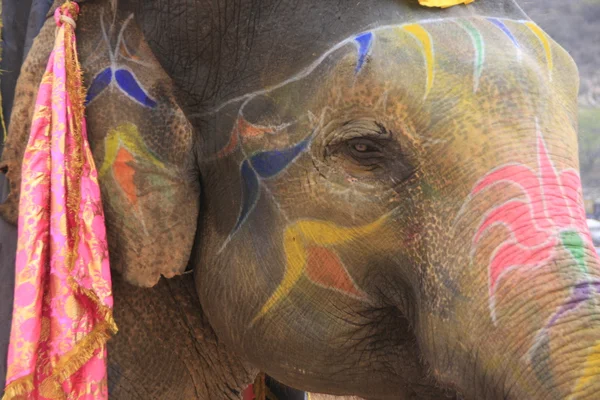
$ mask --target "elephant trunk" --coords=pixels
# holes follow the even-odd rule
[[[449,321],[438,320],[426,329],[425,335],[433,346],[428,346],[430,352],[427,356],[431,361],[434,376],[469,399],[559,399],[578,400],[597,399],[600,390],[600,276],[591,274],[577,278],[567,272],[576,268],[577,264],[561,258],[550,261],[540,267],[539,273],[529,278],[517,273],[499,285],[494,303],[480,304]],[[590,254],[589,268],[600,270],[597,256]],[[562,277],[556,277],[560,270],[565,271]]]
[[[534,285],[524,285],[529,293],[521,295],[527,299],[522,302],[515,300],[508,314],[512,321],[509,325],[514,337],[512,350],[509,354],[506,374],[513,377],[504,385],[504,398],[563,399],[575,400],[596,399],[600,390],[600,312],[598,305],[600,290],[600,278],[589,276],[583,276],[562,288],[554,282],[550,275],[539,279],[543,286],[536,291]],[[551,263],[567,271],[578,267],[572,263],[562,262],[555,262]]]
[[[439,379],[461,389],[466,398],[483,399],[596,399],[600,390],[600,338],[600,258],[596,252],[586,222],[578,173],[572,168],[557,168],[551,160],[543,136],[537,135],[537,168],[516,164],[508,164],[494,169],[476,183],[469,197],[470,218],[462,218],[462,226],[450,233],[457,253],[454,263],[463,266],[453,279],[458,288],[450,293],[450,315],[436,316],[425,332],[433,350],[428,358],[433,360],[434,372]],[[433,338],[441,329],[448,330],[443,339]],[[503,190],[498,190],[498,183],[505,185]]]

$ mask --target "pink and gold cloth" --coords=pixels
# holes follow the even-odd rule
[[[54,13],[57,26],[55,44],[39,87],[29,139],[23,158],[18,227],[18,238],[13,316],[8,357],[7,384],[4,399],[107,399],[106,341],[117,329],[112,317],[113,303],[104,217],[96,170],[88,142],[84,114],[84,92],[75,41],[75,21],[80,9],[76,3],[68,1]]]

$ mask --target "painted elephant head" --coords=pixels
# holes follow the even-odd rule
[[[142,15],[138,25],[125,11],[112,15],[100,5],[90,4],[80,24],[88,90],[90,137],[103,188],[113,266],[134,283],[151,287],[160,277],[182,272],[191,253],[200,303],[218,337],[258,367],[283,382],[303,389],[371,398],[438,398],[444,390],[455,391],[470,399],[592,398],[600,387],[595,365],[600,354],[600,316],[597,306],[600,290],[600,264],[585,224],[577,157],[577,70],[570,56],[535,24],[519,14],[484,13],[488,8],[421,14],[411,5],[396,5],[407,17],[364,24],[297,64],[290,50],[285,67],[267,60],[247,73],[254,88],[227,91],[222,85],[202,106],[190,106],[195,86],[184,87],[173,57],[189,58],[190,45],[161,53],[161,38],[153,36]]]
[[[206,208],[223,218],[203,226],[197,286],[217,330],[241,345],[261,367],[288,382],[302,382],[317,390],[333,384],[337,390],[384,397],[405,391],[407,385],[420,396],[418,367],[407,373],[406,362],[420,363],[412,351],[413,339],[436,378],[472,398],[543,398],[542,392],[563,399],[576,392],[584,398],[594,392],[598,381],[591,378],[598,328],[595,324],[599,264],[585,224],[577,162],[576,119],[577,71],[570,57],[532,22],[480,17],[460,17],[378,27],[343,40],[296,75],[275,86],[228,101],[215,109],[215,131],[230,131],[232,135],[200,157],[206,191]],[[215,312],[219,304],[234,304],[242,316]],[[239,282],[235,291],[226,283]]]

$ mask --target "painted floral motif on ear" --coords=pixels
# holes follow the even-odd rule
[[[160,159],[146,144],[143,139],[137,126],[131,123],[124,123],[108,131],[104,143],[104,159],[98,171],[98,175],[102,180],[110,171],[116,183],[130,207],[131,212],[136,216],[142,225],[145,233],[147,233],[139,203],[140,198],[136,184],[136,180],[137,168],[143,164],[148,165],[166,176],[170,176],[171,172]]]
[[[93,79],[87,92],[85,104],[88,105],[109,87],[114,84],[124,95],[144,107],[153,108],[157,106],[156,102],[143,87],[133,72],[127,67],[119,63],[119,58],[147,67],[148,65],[132,55],[128,48],[124,38],[124,33],[133,16],[131,14],[124,22],[118,35],[117,43],[114,50],[112,49],[109,37],[104,24],[104,18],[102,14],[100,18],[100,23],[104,42],[107,48],[110,61],[110,65],[99,72]]]
[[[116,69],[108,67],[96,75],[86,95],[86,105],[91,102],[108,87],[114,83],[118,87],[120,91],[139,104],[145,107],[154,108],[158,104],[146,92],[135,76],[133,72],[124,68]]]

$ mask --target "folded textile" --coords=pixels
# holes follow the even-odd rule
[[[75,22],[79,9],[77,3],[67,2],[54,13],[57,29],[55,44],[39,88],[29,139],[23,158],[18,227],[13,315],[8,356],[7,382],[4,399],[22,398],[33,399],[108,399],[105,342],[117,329],[112,317],[113,303],[104,218],[96,170],[88,142],[84,114],[84,93],[75,42]]]

